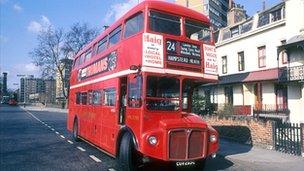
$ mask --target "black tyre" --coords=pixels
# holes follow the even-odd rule
[[[135,171],[137,170],[139,166],[139,162],[140,158],[134,147],[134,145],[132,141],[132,137],[130,133],[125,133],[122,138],[120,145],[120,147],[118,157],[118,164],[120,167],[121,171]]]
[[[197,161],[196,160],[195,168],[199,170],[203,171],[205,167],[206,159],[202,159]]]
[[[79,141],[80,139],[79,140],[78,127],[78,121],[79,120],[75,119],[73,125],[73,138],[75,141]]]

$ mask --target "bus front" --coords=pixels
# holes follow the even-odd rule
[[[192,102],[194,90],[200,85],[217,81],[217,64],[215,52],[215,48],[208,19],[203,15],[183,7],[174,8],[174,12],[168,7],[164,7],[156,11],[156,7],[150,7],[146,13],[146,19],[145,30],[142,36],[142,65],[135,68],[141,71],[133,78],[139,80],[136,82],[142,82],[142,110],[140,120],[140,124],[141,140],[139,145],[141,153],[146,157],[175,162],[179,166],[196,164],[201,166],[208,156],[215,156],[218,149],[218,133],[199,116],[192,113]]]

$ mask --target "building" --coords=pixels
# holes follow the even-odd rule
[[[2,91],[3,95],[7,95],[8,91],[7,93],[7,73],[5,72],[3,72],[2,85]]]
[[[303,71],[302,67],[304,62],[303,49],[299,44],[303,43],[300,38],[298,41],[291,41],[295,36],[299,38],[300,31],[304,29],[304,0],[287,0],[267,9],[266,9],[245,20],[230,25],[219,30],[216,46],[219,65],[219,83],[216,85],[205,86],[204,88],[206,95],[210,96],[210,102],[217,105],[219,111],[229,110],[236,114],[249,114],[260,117],[283,120],[293,122],[304,122],[304,97],[303,82],[299,81],[303,78]],[[280,81],[282,76],[281,68],[285,68],[290,73],[285,81]],[[292,72],[298,75],[296,80],[290,78]]]
[[[55,81],[54,79],[50,79],[34,78],[34,76],[28,76],[30,77],[25,77],[20,79],[19,98],[19,102],[30,103],[55,103]]]
[[[3,83],[3,80],[1,74],[0,77],[0,102],[2,100],[3,92],[2,93],[2,89],[3,85],[2,87]]]
[[[71,72],[73,60],[66,58],[61,60],[60,61],[60,66],[62,70],[62,72],[63,80],[61,77],[60,71],[58,70],[57,69],[56,76],[56,101],[59,102],[65,102],[66,99],[64,95],[63,90],[64,90],[66,97],[68,97],[69,87],[70,72]],[[62,79],[64,82],[64,84],[63,85]]]
[[[229,7],[229,3],[231,7],[233,3],[232,0],[176,0],[175,2],[180,5],[182,5],[197,11],[206,15],[209,16],[211,22],[215,30],[219,28],[227,26],[227,14]]]
[[[278,59],[283,62],[279,62],[279,80],[283,87],[285,96],[281,99],[283,102],[287,102],[288,107],[291,111],[290,120],[292,122],[296,122],[299,120],[302,122],[304,122],[304,81],[304,29],[302,29],[299,35],[297,35],[287,40],[283,45],[279,46],[278,51],[278,55],[279,53]]]

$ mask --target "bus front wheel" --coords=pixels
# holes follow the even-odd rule
[[[75,119],[73,125],[73,138],[75,141],[79,141],[78,128],[78,121],[79,120]]]
[[[122,138],[120,145],[120,147],[118,157],[118,163],[122,171],[136,171],[139,165],[139,156],[136,151],[134,147],[134,145],[132,141],[132,137],[130,133],[125,133]]]

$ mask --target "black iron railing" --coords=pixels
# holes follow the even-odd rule
[[[286,67],[280,68],[279,73],[279,81],[283,82],[286,81],[297,81],[304,80],[304,65],[299,65],[301,66]]]

